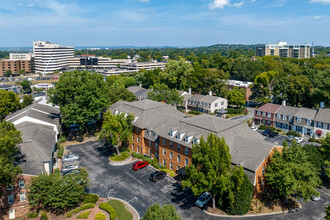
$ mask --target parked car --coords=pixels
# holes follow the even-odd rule
[[[63,174],[64,177],[64,175],[73,174],[77,174],[81,172],[78,170],[67,170],[69,171],[65,171]]]
[[[293,139],[295,139],[295,137],[291,135],[287,136],[285,136],[285,140],[289,142],[292,142]]]
[[[75,170],[80,168],[79,165],[67,165],[69,166],[65,166],[62,170],[64,172],[71,170]]]
[[[269,137],[274,138],[272,137],[277,137],[279,133],[275,132],[271,132],[269,135]]]
[[[295,137],[295,139],[297,142],[298,143],[302,143],[303,139],[302,137]]]
[[[321,200],[320,196],[316,196],[314,195],[311,197],[312,201],[316,201]]]
[[[196,205],[197,206],[201,208],[202,208],[209,203],[212,197],[211,193],[207,192],[205,192],[201,194],[195,203]]]
[[[75,154],[71,154],[71,155],[64,156],[62,161],[64,162],[73,161],[79,160],[81,158],[79,156]]]
[[[262,134],[262,135],[267,136],[271,133],[271,130],[270,129],[266,129]]]
[[[149,179],[154,182],[158,182],[157,181],[162,179],[165,178],[166,174],[166,172],[164,171],[157,171],[151,174]]]
[[[257,127],[250,127],[252,130],[257,131]]]
[[[149,165],[147,161],[139,161],[135,163],[134,163],[132,167],[133,170],[138,170],[144,168]]]

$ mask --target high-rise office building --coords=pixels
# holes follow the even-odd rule
[[[260,46],[256,48],[256,56],[267,56],[271,55],[275,56],[284,57],[296,58],[301,59],[306,58],[310,58],[310,45],[307,44],[303,45],[288,45],[287,42],[278,42],[274,44],[267,44]]]
[[[69,62],[74,56],[74,47],[72,46],[62,46],[58,44],[53,44],[49,42],[39,41],[33,43],[33,52],[35,59],[35,72],[39,74],[43,74],[52,73],[69,67]]]

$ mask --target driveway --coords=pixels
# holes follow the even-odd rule
[[[142,218],[148,207],[157,202],[162,205],[167,204],[173,204],[180,215],[183,219],[219,219],[219,217],[215,217],[207,215],[199,208],[194,205],[196,198],[189,190],[183,191],[181,186],[173,181],[168,177],[156,183],[149,180],[149,175],[155,170],[150,166],[138,171],[132,171],[132,163],[124,166],[111,166],[108,162],[108,157],[110,153],[107,147],[103,146],[102,143],[90,141],[86,143],[68,146],[67,149],[72,153],[77,154],[81,157],[80,164],[88,170],[90,181],[89,192],[97,194],[101,197],[116,197],[124,200],[131,204],[138,212]],[[258,219],[321,219],[313,216],[324,217],[324,211],[325,203],[329,202],[329,195],[321,195],[322,200],[314,203],[310,202],[303,206],[303,210],[297,213],[287,214],[272,216],[258,217]],[[237,218],[240,219],[256,219],[255,218]],[[220,218],[222,219],[236,219],[234,218]]]
[[[239,116],[232,118],[230,119],[233,120],[234,120],[242,122],[246,121],[253,118],[254,116],[254,112],[255,108],[247,108],[249,112],[249,113],[245,115]]]

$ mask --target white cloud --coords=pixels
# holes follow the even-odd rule
[[[258,0],[251,0],[252,3],[256,2]]]
[[[314,16],[313,19],[316,20],[320,19],[322,16],[320,15],[316,16]]]
[[[31,3],[32,4],[28,4],[25,6],[29,7],[33,7],[35,5]]]
[[[139,0],[139,2],[149,2],[151,0]]]
[[[234,3],[233,6],[236,7],[240,8],[244,3],[244,1],[242,1],[240,2]]]
[[[330,0],[311,0],[310,3],[317,3],[326,4],[330,4]]]
[[[209,6],[211,10],[220,9],[224,8],[226,6],[230,6],[230,0],[214,0],[213,2],[209,4]]]
[[[20,2],[21,3],[17,3],[18,6],[22,6],[24,4]]]

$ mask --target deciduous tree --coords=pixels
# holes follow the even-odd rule
[[[11,91],[8,91],[0,89],[0,121],[5,118],[8,114],[15,112],[19,107],[20,103],[20,100],[17,94]]]
[[[227,97],[230,104],[233,104],[237,106],[237,108],[242,107],[244,104],[245,106],[245,90],[241,88],[235,87],[235,88],[227,93]]]
[[[142,219],[143,220],[180,220],[181,218],[177,213],[175,208],[174,206],[169,204],[162,207],[157,203],[148,208]]]
[[[121,144],[126,143],[128,140],[132,135],[133,124],[134,116],[131,114],[125,115],[124,113],[116,114],[112,114],[109,110],[104,116],[104,118],[101,130],[99,133],[100,137],[100,139],[105,140],[109,142],[116,148],[118,156],[120,154],[119,150],[117,145]]]
[[[32,104],[33,104],[34,100],[32,96],[33,95],[24,95],[23,98],[23,102],[20,103],[20,108],[24,108]]]
[[[162,101],[167,102],[165,103],[173,105],[178,104],[182,104],[183,102],[183,96],[180,96],[180,95],[176,89],[174,89],[170,90],[165,84],[154,84],[151,91],[148,94],[148,98],[152,100],[161,102]]]
[[[25,93],[26,92],[30,93],[32,91],[30,83],[28,80],[23,80],[21,83],[22,89]]]

